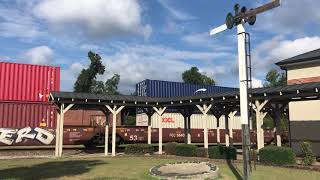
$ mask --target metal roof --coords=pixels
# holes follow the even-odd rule
[[[320,62],[320,48],[315,50],[308,52],[289,58],[278,62],[275,64],[279,66],[282,68],[284,68],[289,65],[302,63],[309,62],[313,62],[317,61]]]
[[[220,103],[239,102],[239,90],[235,90],[233,91],[210,94],[206,94],[189,96],[169,98],[146,97],[144,96],[116,95],[106,95],[87,93],[61,92],[51,92],[50,97],[50,101],[57,104],[64,103],[102,105],[116,105],[137,106],[141,107],[162,106],[183,106],[195,104],[214,103]],[[249,96],[254,100],[261,100],[266,99],[276,101],[290,101],[308,99],[319,99],[320,82],[314,82],[312,83],[307,83],[301,84],[280,86],[276,87],[260,88],[255,88],[249,91]]]

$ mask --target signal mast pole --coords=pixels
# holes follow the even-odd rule
[[[247,57],[246,44],[246,34],[244,25],[247,21],[250,25],[254,25],[256,19],[256,15],[258,14],[274,8],[280,6],[280,0],[273,0],[272,2],[268,3],[257,8],[248,10],[243,6],[240,10],[240,5],[236,4],[234,7],[235,15],[232,15],[232,13],[228,13],[226,18],[226,22],[225,24],[211,30],[210,33],[211,36],[226,30],[228,29],[232,29],[235,24],[237,26],[238,48],[239,77],[240,99],[240,107],[242,130],[242,139],[243,161],[243,167],[244,179],[247,180],[249,179],[250,171],[249,165],[250,163],[250,159],[249,155],[250,149],[249,121],[249,116],[248,89],[251,88],[249,84],[251,80],[248,73]]]

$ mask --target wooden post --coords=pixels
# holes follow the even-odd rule
[[[57,118],[56,123],[57,121],[56,126],[56,132],[55,139],[56,137],[55,152],[55,157],[59,157],[59,152],[60,136],[60,108],[57,113]]]
[[[188,136],[187,134],[188,138],[188,144],[191,144],[192,140],[191,142],[191,115],[188,119],[188,123],[187,121],[188,127]]]
[[[217,144],[220,144],[220,116],[218,116],[216,117],[217,121]]]
[[[230,120],[229,126],[230,124],[229,131],[230,145],[233,146],[233,141],[234,143],[233,138],[233,129],[234,123],[233,125],[235,115],[237,112],[238,111],[234,111],[230,112],[228,116]]]
[[[153,113],[154,115],[154,110],[149,108],[142,108],[142,109],[147,116],[148,118],[148,131],[147,140],[148,144],[151,144],[152,142],[152,135],[151,137],[152,131],[151,122],[152,118],[151,120]]]
[[[190,119],[193,112],[193,109],[189,108],[184,108],[179,110],[181,115],[183,116],[184,120],[184,143],[187,144],[191,144],[191,138],[190,125],[191,121]]]
[[[159,124],[159,143],[158,141],[159,145],[159,154],[162,154],[162,116],[164,113],[166,109],[166,107],[161,108],[160,106],[159,110],[157,107],[153,107],[153,108],[157,113],[160,117]]]
[[[229,137],[229,121],[228,114],[226,111],[224,115],[225,121],[225,144],[228,148],[230,146]]]
[[[74,104],[69,104],[65,109],[65,104],[63,104],[65,103],[61,104],[60,112],[60,116],[59,131],[59,141],[58,156],[61,157],[62,157],[63,145],[63,136],[64,130],[63,132],[64,122],[64,114],[70,109],[71,109]]]
[[[196,105],[199,110],[203,113],[203,121],[204,137],[204,148],[208,148],[208,131],[207,122],[206,124],[207,120],[207,114],[210,109],[211,109],[212,105],[211,103],[208,107],[205,103],[203,106],[197,105]]]
[[[207,114],[203,114],[204,123],[203,121],[204,125],[204,148],[208,148],[208,134],[207,119]]]
[[[151,124],[151,119],[152,115],[148,115],[148,144],[151,144],[152,141],[151,140],[152,137],[151,136],[152,131]]]
[[[108,150],[109,136],[109,124],[106,123],[105,130],[105,156],[108,156]]]
[[[184,119],[184,143],[187,144],[188,144],[188,116],[183,115]]]
[[[281,147],[282,144],[281,139],[281,134],[280,130],[281,131],[280,127],[281,115],[281,111],[282,113],[285,107],[285,105],[283,104],[273,104],[271,105],[272,107],[272,114],[274,121],[275,129],[275,133],[276,145],[279,147]]]
[[[268,102],[268,100],[262,101],[264,102],[260,102],[257,100],[256,100],[254,105],[253,103],[253,109],[255,110],[256,114],[256,119],[257,137],[257,149],[259,150],[264,147],[264,131],[262,127],[263,123],[263,120],[267,113],[268,112],[262,112],[263,108]]]
[[[64,108],[64,104],[61,104],[60,111],[60,116],[59,131],[59,145],[58,156],[61,157],[62,157],[63,141],[63,132],[64,116],[64,112],[63,114]]]
[[[117,121],[116,122],[117,113],[118,115],[125,106],[120,106],[118,109],[117,106],[115,106],[112,108],[108,105],[106,105],[106,106],[111,113],[113,114],[112,127],[112,156],[115,157],[116,155],[116,123]],[[106,142],[105,140],[105,148],[109,147],[107,146],[109,145],[106,145],[107,140]]]

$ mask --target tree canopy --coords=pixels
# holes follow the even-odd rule
[[[114,74],[113,77],[112,77],[105,82],[101,81],[95,81],[92,86],[92,92],[94,93],[110,95],[114,95],[119,94],[118,89],[118,85],[120,81],[120,75],[118,74]]]
[[[271,69],[266,75],[265,80],[265,82],[263,86],[266,87],[274,87],[284,85],[286,85],[286,75],[285,73],[281,73],[279,72],[275,69]]]
[[[118,85],[120,81],[120,76],[119,74],[115,74],[109,79],[105,82],[96,80],[98,74],[99,75],[103,75],[105,71],[105,67],[102,63],[101,58],[99,55],[89,51],[88,53],[88,57],[91,62],[88,68],[86,69],[82,69],[82,70],[77,79],[74,85],[74,91],[77,92],[97,93],[110,95],[119,94],[118,89]]]
[[[202,85],[215,85],[215,80],[205,75],[200,73],[198,68],[196,67],[191,67],[191,69],[184,71],[182,75],[182,78],[185,83],[188,83]]]
[[[91,62],[89,67],[86,69],[82,69],[82,70],[77,79],[74,85],[74,91],[77,92],[86,92],[90,93],[92,89],[91,88],[98,74],[102,75],[105,71],[105,67],[102,63],[101,58],[98,54],[96,54],[90,51],[88,53],[88,57]]]

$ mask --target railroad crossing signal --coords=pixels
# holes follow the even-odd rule
[[[250,141],[249,128],[248,124],[249,120],[248,105],[249,107],[248,98],[248,94],[249,82],[251,85],[251,72],[248,76],[248,57],[246,45],[247,43],[246,39],[247,35],[245,31],[244,25],[247,21],[249,25],[254,25],[256,19],[256,15],[274,8],[280,6],[282,0],[273,0],[273,1],[263,5],[254,9],[247,10],[246,6],[241,8],[239,4],[234,5],[234,16],[232,13],[228,13],[226,17],[225,24],[211,30],[209,34],[211,36],[224,31],[228,29],[232,29],[234,25],[237,26],[238,44],[238,53],[239,71],[240,103],[240,107],[242,130],[242,138],[243,160],[244,165],[243,167],[244,175],[244,179],[247,180],[249,179],[250,171],[249,172],[250,157],[249,159]]]

